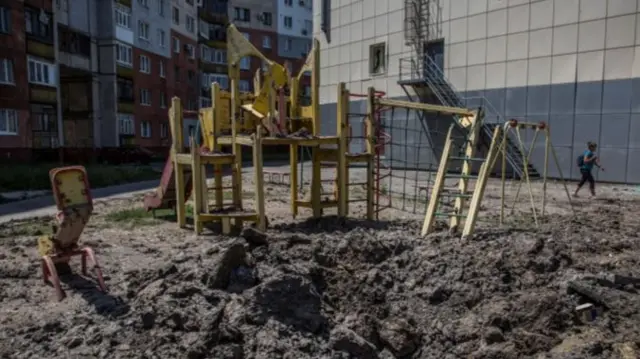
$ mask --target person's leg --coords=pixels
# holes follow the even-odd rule
[[[578,193],[581,188],[586,182],[588,180],[587,175],[588,173],[584,171],[581,171],[581,179],[577,186],[577,187],[574,193],[574,196],[577,196]]]
[[[591,172],[588,172],[588,176],[587,181],[588,179],[590,191],[592,196],[595,196],[595,180]]]

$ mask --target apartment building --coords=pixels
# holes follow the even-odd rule
[[[298,27],[298,35],[290,35],[296,32],[284,26],[285,18],[296,19],[294,23],[306,25],[305,19],[311,19],[312,9],[310,5],[302,7],[308,11],[288,11],[286,16],[281,12],[283,7],[287,6],[283,0],[256,1],[252,0],[231,0],[229,8],[229,15],[231,20],[251,43],[270,59],[280,64],[284,64],[291,73],[297,74],[304,61],[311,47],[311,30],[302,41],[298,40],[302,34],[302,30]],[[259,59],[248,58],[242,60],[240,65],[241,73],[241,79],[239,84],[241,91],[252,91],[254,72],[263,65]],[[304,77],[302,84],[304,90],[309,92],[308,77]],[[289,33],[289,35],[282,35],[282,31]],[[311,4],[311,0],[305,0],[307,4]],[[288,49],[282,52],[281,49]],[[301,1],[296,0],[296,4]]]
[[[277,0],[277,8],[278,56],[285,58],[297,59],[301,57],[306,57],[310,50],[312,45],[313,23],[313,9],[311,0]]]
[[[347,80],[350,91],[361,92],[371,85],[393,97],[402,98],[406,96],[398,81],[423,78],[423,74],[412,72],[422,64],[421,54],[426,54],[444,73],[440,76],[451,92],[471,106],[475,103],[471,98],[481,98],[496,109],[489,114],[488,122],[517,118],[533,122],[547,121],[564,176],[576,178],[580,175],[574,161],[589,140],[599,142],[599,157],[608,171],[596,173],[599,180],[619,182],[640,183],[640,169],[633,160],[640,154],[640,49],[638,5],[637,1],[619,0],[580,1],[576,0],[379,0],[374,2],[327,0],[314,3],[315,35],[322,42],[321,63],[323,116],[329,121],[335,112],[336,83]],[[542,168],[543,152],[537,148],[532,158],[534,167]],[[550,175],[561,175],[553,165],[549,167]]]
[[[28,54],[25,39],[24,4],[13,1],[1,1],[0,6],[0,148],[5,156],[18,155],[8,151],[11,149],[27,147],[31,147],[32,139],[29,133],[30,129],[29,119],[30,115],[30,96],[31,90],[27,73],[28,64],[27,59]]]
[[[309,48],[301,45],[295,50],[280,52],[280,48],[296,48],[280,42],[278,30],[281,16],[279,1],[227,0],[30,0],[20,1],[0,0],[0,121],[0,149],[23,149],[25,159],[32,149],[65,147],[82,148],[102,148],[136,145],[152,148],[168,147],[170,141],[168,114],[169,101],[174,96],[181,97],[186,111],[185,130],[186,135],[195,129],[198,107],[210,106],[210,85],[214,80],[228,88],[226,45],[226,27],[231,18],[251,42],[273,60],[287,65],[293,73],[297,72]],[[262,65],[258,59],[242,59],[242,91],[252,91],[253,75]],[[286,16],[293,17],[292,29],[282,28],[291,38],[302,37],[306,14],[289,11]],[[297,1],[295,7],[305,7]],[[14,150],[9,156],[18,156]]]
[[[198,23],[199,77],[199,107],[207,107],[211,106],[211,85],[214,81],[220,83],[222,87],[228,88],[228,75],[226,46],[226,27],[229,22],[228,12],[229,4],[227,0],[203,0],[201,5],[198,9]]]

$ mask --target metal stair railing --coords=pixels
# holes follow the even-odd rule
[[[447,79],[442,70],[426,53],[423,57],[424,58],[422,76],[435,95],[439,99],[443,105],[453,107],[466,107],[465,101],[458,95],[459,93],[451,83]],[[521,151],[513,144],[511,140],[507,139],[507,162],[511,165],[513,169],[519,176],[523,176],[523,164]],[[503,124],[505,120],[490,102],[489,100],[482,96],[478,96],[482,101],[482,105],[495,113],[499,124]],[[487,126],[483,126],[482,131],[491,138],[493,134],[491,129]]]

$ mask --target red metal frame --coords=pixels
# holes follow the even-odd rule
[[[391,167],[388,168],[389,173],[381,176],[381,168],[382,166],[381,157],[385,152],[385,146],[391,142],[391,136],[382,129],[381,118],[382,112],[389,110],[389,108],[377,105],[374,105],[374,113],[373,124],[375,128],[374,130],[374,134],[376,142],[374,147],[375,157],[375,166],[377,169],[375,172],[375,183],[374,187],[375,197],[376,217],[377,219],[382,208],[380,208],[381,182],[384,178],[391,176]],[[382,91],[374,91],[374,97],[378,99],[386,96],[386,92]],[[353,93],[349,93],[350,97],[362,98],[366,98],[368,94]],[[351,124],[349,124],[349,138],[348,143],[350,143],[352,138]],[[363,120],[363,133],[366,133],[366,125]],[[392,197],[389,195],[389,206],[391,206]]]
[[[55,248],[56,252],[51,254],[42,256],[41,261],[41,266],[44,283],[51,283],[56,292],[57,299],[62,300],[66,296],[62,288],[59,276],[56,267],[57,264],[67,264],[73,256],[81,256],[82,275],[88,276],[87,265],[87,260],[91,261],[92,266],[100,290],[107,293],[107,288],[103,278],[102,271],[94,252],[90,247],[79,248],[75,243],[69,248]],[[49,174],[56,205],[59,211],[55,218],[61,223],[64,219],[65,213],[64,194],[60,189],[61,181],[56,177],[60,174],[66,172],[79,172],[81,177],[78,179],[83,182],[85,186],[82,193],[86,198],[91,211],[93,208],[93,200],[86,170],[83,166],[68,166],[70,167],[56,168],[51,170]]]

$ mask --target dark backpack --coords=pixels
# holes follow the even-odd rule
[[[579,155],[577,158],[577,165],[578,167],[582,167],[584,164],[584,155]]]

